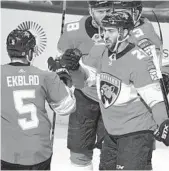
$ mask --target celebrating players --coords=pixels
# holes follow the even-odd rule
[[[86,56],[89,52],[93,45],[102,42],[100,31],[100,27],[99,27],[104,16],[112,10],[112,1],[88,1],[89,6],[89,10],[90,16],[84,17],[79,21],[66,24],[64,32],[60,39],[59,38],[58,48],[63,54],[61,59],[56,61],[53,65],[49,65],[50,70],[55,70],[58,66],[67,68],[70,72],[73,80],[73,84],[76,86],[75,92],[75,96],[77,100],[77,107],[75,112],[71,114],[69,118],[68,135],[68,147],[70,150],[70,159],[72,164],[76,167],[71,169],[78,169],[88,168],[92,169],[92,162],[93,150],[96,145],[98,148],[101,148],[103,137],[104,139],[104,127],[101,116],[96,89],[92,87],[85,87],[84,82],[85,79],[83,74],[79,68],[79,62],[80,58]],[[97,142],[95,146],[96,138],[97,133]]]
[[[134,27],[134,23],[129,13],[125,12],[118,12],[106,16],[102,21],[102,25],[104,29],[104,38],[107,48],[103,49],[101,54],[90,54],[86,61],[93,64],[97,69],[98,74],[97,77],[97,88],[104,125],[108,133],[105,137],[101,152],[100,164],[99,169],[104,170],[151,170],[151,167],[147,168],[148,162],[148,158],[152,152],[154,137],[168,146],[169,144],[169,129],[168,131],[169,122],[166,109],[164,104],[163,97],[159,82],[158,70],[154,64],[152,56],[147,55],[141,48],[128,41],[130,31],[132,31]],[[95,47],[93,47],[91,51],[96,53]],[[155,45],[150,47],[155,49]]]

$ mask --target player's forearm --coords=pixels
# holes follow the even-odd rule
[[[67,115],[74,111],[76,107],[76,99],[74,95],[74,87],[70,88],[66,86],[66,89],[68,93],[68,95],[57,104],[50,104],[50,105],[54,111],[58,114],[64,116],[62,115]]]
[[[147,85],[143,87],[137,88],[137,90],[140,95],[147,105],[151,108],[156,104],[161,102],[163,101],[163,97],[159,82],[157,80],[157,82]]]
[[[80,63],[80,68],[81,72],[83,72],[86,78],[86,83],[88,86],[92,86],[96,84],[96,80],[97,70],[93,67],[87,65],[83,63],[82,58],[81,59],[79,63]]]
[[[157,80],[157,82],[150,84],[144,87],[138,88],[137,89],[138,92],[147,105],[152,109],[152,111],[154,119],[159,126],[163,121],[167,119],[167,114],[166,107],[165,107],[163,95],[161,90],[159,82]]]
[[[152,109],[153,117],[158,126],[160,126],[162,122],[163,123],[166,119],[168,119],[166,108],[164,102],[161,102],[156,104],[150,109]]]

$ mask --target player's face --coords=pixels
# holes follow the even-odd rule
[[[115,46],[118,38],[119,33],[117,28],[111,28],[113,27],[109,28],[104,28],[103,32],[104,38],[105,43],[107,48],[111,50],[112,48],[113,50]]]
[[[112,9],[110,8],[94,8],[92,9],[91,10],[92,16],[95,21],[98,25],[101,25],[101,22],[104,17],[112,11]]]

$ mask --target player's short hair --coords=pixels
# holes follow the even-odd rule
[[[23,58],[28,54],[31,49],[33,53],[36,45],[36,40],[32,33],[31,32],[27,30],[22,30],[16,29],[9,33],[9,34],[6,41],[7,50],[8,54],[11,58],[15,57],[16,58]]]

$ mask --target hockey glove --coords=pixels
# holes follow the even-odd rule
[[[58,69],[61,68],[60,61],[59,59],[55,59],[54,61],[53,57],[49,57],[47,62],[48,64],[48,68],[49,70],[54,72]]]
[[[156,140],[161,141],[167,146],[169,146],[169,119],[168,119],[164,121],[160,126],[154,133],[154,135],[156,139]]]
[[[64,54],[63,54],[61,59],[60,62],[61,66],[64,67],[69,70],[77,70],[79,67],[79,61],[82,56],[82,54],[80,50],[76,48],[74,49],[67,49]]]
[[[60,80],[61,80],[70,88],[71,88],[73,84],[72,83],[72,79],[67,69],[65,68],[59,68],[61,69],[57,69],[56,72],[60,78]]]

